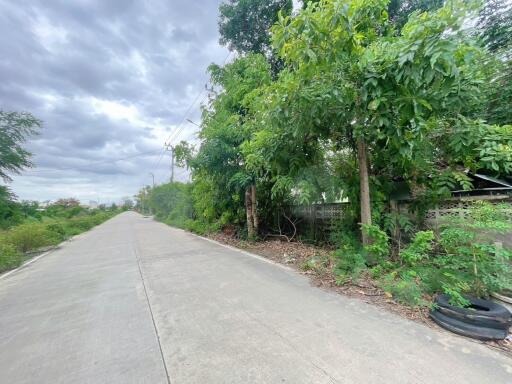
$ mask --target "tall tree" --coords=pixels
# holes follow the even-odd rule
[[[28,113],[8,112],[0,110],[0,177],[5,181],[12,181],[10,173],[19,174],[25,168],[33,166],[30,160],[31,154],[22,146],[30,136],[37,134],[42,122]]]
[[[270,45],[270,28],[274,25],[278,18],[278,13],[290,14],[293,7],[293,0],[228,0],[221,4],[220,9],[219,30],[221,37],[219,42],[223,45],[227,45],[229,49],[242,53],[259,53],[269,56],[271,52]]]
[[[390,21],[393,23],[398,30],[401,30],[403,26],[407,23],[409,17],[412,13],[417,11],[419,12],[432,11],[437,9],[443,6],[445,0],[390,0],[388,6],[388,13]]]
[[[477,25],[477,31],[486,47],[497,56],[494,60],[490,59],[487,66],[491,73],[490,80],[487,84],[487,88],[489,95],[489,101],[485,115],[485,119],[489,122],[495,124],[512,124],[512,108],[509,107],[512,103],[512,3],[506,0],[487,0],[480,14]]]
[[[330,140],[338,145],[338,151],[356,154],[360,185],[359,192],[360,222],[363,226],[371,224],[371,181],[375,175],[374,170],[382,167],[381,159],[386,159],[389,167],[399,174],[413,180],[433,167],[437,150],[433,137],[445,126],[442,122],[463,112],[466,104],[478,94],[478,49],[466,41],[466,35],[461,29],[469,9],[459,2],[428,14],[415,14],[404,27],[400,35],[391,34],[387,14],[387,0],[321,0],[317,7],[309,7],[294,18],[282,17],[273,31],[276,48],[290,68],[290,75],[281,78],[289,83],[281,88],[285,92],[277,98],[280,102],[278,108],[282,126],[295,132],[298,137],[308,136],[314,140]],[[429,155],[429,162],[418,158],[419,153]],[[369,242],[363,231],[363,242]]]
[[[420,12],[435,10],[443,6],[445,0],[390,0],[387,8],[389,19],[395,26],[399,32],[404,25],[405,25],[409,17],[412,13],[417,11]],[[302,3],[304,10],[311,3],[318,4],[321,0],[303,0]]]
[[[213,65],[209,68],[213,85],[219,88],[219,92],[203,115],[203,125],[200,135],[202,142],[197,155],[191,163],[194,173],[194,179],[200,183],[199,188],[204,199],[205,194],[211,196],[210,204],[200,207],[201,215],[218,220],[223,217],[222,221],[229,220],[240,221],[240,213],[245,211],[245,215],[249,238],[254,238],[258,231],[259,222],[257,212],[256,175],[248,170],[242,151],[242,144],[251,137],[253,126],[247,123],[251,116],[248,106],[251,102],[271,80],[270,67],[265,57],[260,54],[248,54],[223,67]]]
[[[491,51],[505,53],[508,55],[512,54],[512,3],[507,0],[487,0],[480,13],[477,25],[478,30],[479,29],[484,42]]]

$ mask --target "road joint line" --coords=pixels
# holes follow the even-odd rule
[[[142,283],[146,300],[150,314],[158,345],[167,381],[168,384],[171,384],[170,376],[167,365],[165,359],[161,342],[160,334],[159,334],[154,315],[150,301],[145,281],[142,270],[141,263],[137,249],[136,245],[134,243],[134,251],[137,263],[138,268]]]

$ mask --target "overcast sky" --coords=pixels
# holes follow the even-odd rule
[[[185,117],[200,123],[200,104],[207,79],[206,68],[211,62],[222,63],[229,52],[218,44],[217,20],[219,0],[28,0],[24,1],[0,0],[0,110],[28,111],[45,122],[41,134],[28,144],[37,167],[16,177],[11,187],[20,199],[43,200],[74,196],[86,203],[90,200],[113,201],[132,195],[144,184],[152,184],[150,172],[155,173],[157,183],[163,182],[170,177],[170,158],[167,152],[157,166],[163,144],[169,136],[175,133]],[[178,137],[174,138],[173,143],[186,139],[193,139],[197,126],[186,123]],[[184,170],[177,170],[177,180],[184,180],[188,177]],[[195,100],[191,113],[186,112]],[[114,160],[131,157],[121,161]]]

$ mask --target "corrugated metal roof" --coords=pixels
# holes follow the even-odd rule
[[[512,184],[511,184],[504,180],[495,178],[490,176],[479,174],[473,174],[474,177],[477,177],[484,180],[492,182],[505,187],[512,188]]]

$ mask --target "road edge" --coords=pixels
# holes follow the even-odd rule
[[[16,268],[0,274],[0,281],[19,271],[26,268],[40,259],[47,256],[52,253],[60,249],[63,245],[67,243],[75,240],[82,236],[91,231],[87,231],[74,236],[73,236],[66,240],[60,243],[53,248],[45,252],[26,261],[22,264]]]
[[[287,271],[297,273],[295,269],[264,257],[236,247],[222,243],[218,241],[202,236],[186,230],[180,228],[172,227],[178,230],[182,231],[195,237],[234,251],[239,252],[247,256],[254,258],[258,260],[278,267]]]
[[[9,271],[6,272],[0,275],[0,280],[2,280],[15,273],[25,268],[34,263],[38,260],[44,257],[58,249],[58,247],[55,248],[45,252],[40,255],[30,259],[25,262],[18,267]]]

